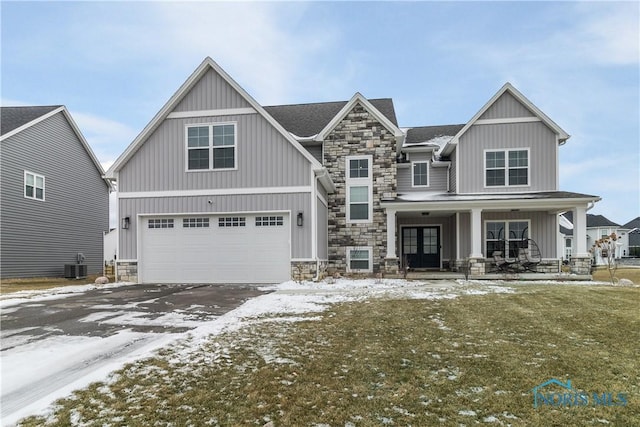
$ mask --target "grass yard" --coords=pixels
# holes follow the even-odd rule
[[[279,318],[259,319],[250,326],[232,334],[213,337],[202,346],[175,346],[154,359],[129,365],[107,384],[96,384],[61,402],[52,419],[29,418],[21,425],[91,425],[262,426],[271,421],[277,426],[465,425],[480,424],[540,426],[595,425],[640,426],[640,288],[602,287],[571,285],[515,285],[517,293],[461,296],[454,299],[424,300],[396,300],[378,299],[338,305],[320,315],[293,323]],[[626,394],[627,406],[533,407],[532,388],[551,378],[571,381],[577,391]]]
[[[619,279],[626,279],[630,280],[635,284],[640,285],[640,268],[626,267],[622,267],[617,269],[615,273],[615,277]],[[594,271],[592,275],[594,281],[599,281],[610,282],[610,276],[607,268],[602,266]]]
[[[92,275],[82,279],[50,278],[46,278],[40,277],[34,278],[2,279],[0,286],[0,295],[12,293],[25,290],[44,290],[58,287],[84,285],[94,283],[98,275]]]

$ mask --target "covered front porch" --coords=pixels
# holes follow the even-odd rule
[[[574,246],[570,272],[581,275],[588,275],[591,257],[586,247],[586,213],[594,200],[592,196],[578,195],[574,193],[562,193],[563,197],[557,197],[559,192],[552,193],[479,195],[473,196],[443,194],[423,196],[425,200],[417,200],[415,195],[411,195],[412,200],[404,200],[401,195],[396,201],[384,203],[387,219],[387,255],[384,263],[392,269],[394,264],[400,271],[412,273],[427,272],[452,272],[474,277],[484,276],[488,274],[546,274],[557,275],[561,273],[563,250],[563,241],[560,236],[558,214],[571,210],[574,215]],[[516,259],[524,249],[535,245],[539,253],[539,260],[524,269],[508,271],[497,267],[495,256]]]

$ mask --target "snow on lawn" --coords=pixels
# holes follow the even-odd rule
[[[194,328],[186,332],[175,334],[135,333],[125,327],[120,333],[107,338],[58,336],[35,343],[28,342],[0,354],[2,381],[2,425],[9,425],[26,416],[52,411],[47,409],[55,400],[67,396],[75,389],[84,388],[92,382],[107,380],[110,373],[135,360],[153,356],[160,348],[170,345],[181,349],[176,356],[183,362],[188,362],[209,339],[212,335],[235,331],[254,323],[267,321],[294,322],[302,320],[320,320],[320,318],[300,315],[322,312],[332,304],[344,302],[363,301],[371,298],[448,299],[464,295],[516,292],[502,282],[476,281],[411,281],[395,279],[330,280],[317,283],[292,281],[259,289],[273,291],[247,301],[241,306],[213,320],[203,321],[177,310],[152,320],[153,325],[182,326]],[[98,288],[102,289],[128,285],[130,283],[115,283],[107,285],[85,285],[30,292],[23,291],[5,296],[0,304],[3,311],[22,303],[31,304],[46,300],[60,298]],[[127,325],[150,324],[133,313],[129,313],[125,319],[117,306],[109,307],[105,306],[85,321],[121,322]],[[35,398],[31,396],[39,384],[50,384],[49,388]],[[86,368],[89,361],[100,361],[97,370],[93,364],[88,372]],[[128,349],[120,354],[114,350]]]

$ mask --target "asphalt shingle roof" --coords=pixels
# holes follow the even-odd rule
[[[337,102],[330,102],[288,105],[266,106],[263,108],[289,132],[299,137],[309,137],[318,134],[338,113],[349,101],[339,101]],[[396,126],[398,126],[392,99],[388,98],[381,99],[372,99],[368,101]]]
[[[31,106],[9,107],[1,107],[0,126],[0,135],[3,135],[12,131],[60,107],[60,105],[54,106]]]
[[[636,218],[623,225],[622,228],[629,229],[640,228],[640,217],[636,217]]]
[[[586,214],[587,227],[616,227],[620,228],[620,225],[613,222],[608,219],[602,215]],[[573,223],[573,211],[568,211],[563,214],[566,219]]]
[[[465,125],[463,124],[458,124],[454,125],[424,126],[411,128],[407,131],[407,135],[405,140],[405,144],[413,144],[426,142],[438,139],[440,137],[450,136],[451,137],[455,136]]]

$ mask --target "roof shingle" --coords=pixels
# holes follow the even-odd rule
[[[56,109],[61,107],[61,105],[57,105],[53,106],[31,106],[9,107],[1,107],[0,126],[0,135],[4,135]]]

